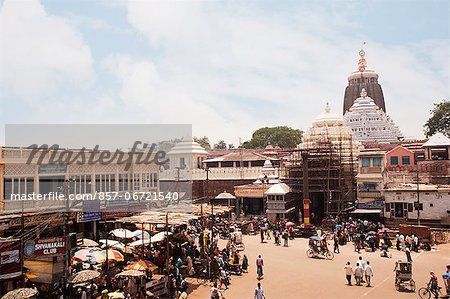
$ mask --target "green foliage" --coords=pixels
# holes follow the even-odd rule
[[[436,132],[440,132],[450,138],[450,102],[446,100],[442,100],[440,103],[436,103],[431,111],[432,116],[428,120],[424,126],[424,131],[427,137],[433,136]]]
[[[220,140],[220,141],[217,142],[219,143],[214,144],[213,148],[216,149],[227,149],[227,145],[224,140]]]
[[[279,126],[275,127],[267,127],[261,128],[255,131],[252,136],[251,140],[244,142],[242,146],[245,148],[262,148],[266,147],[269,143],[273,146],[278,146],[282,148],[293,148],[297,146],[301,142],[303,133],[300,129],[295,129],[285,126]]]
[[[204,136],[200,138],[196,137],[194,137],[193,140],[198,143],[204,148],[207,150],[211,149],[211,145],[208,137]]]
[[[158,150],[159,150],[163,151],[167,153],[168,152],[178,143],[182,141],[182,139],[174,138],[176,139],[166,140],[158,142],[157,146]]]

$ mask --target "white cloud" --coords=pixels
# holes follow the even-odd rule
[[[26,1],[7,1],[3,2],[0,11],[0,42],[1,46],[0,55],[0,85],[4,92],[28,101],[39,100],[55,91],[64,91],[65,83],[76,84],[78,89],[83,89],[87,84],[91,84],[95,77],[92,67],[93,61],[90,50],[77,30],[67,21],[63,18],[48,14],[42,4],[38,0]]]
[[[128,1],[126,6],[129,21],[146,39],[150,47],[162,50],[162,57],[150,63],[142,61],[129,67],[146,69],[146,82],[154,82],[157,77],[157,97],[152,83],[131,87],[130,78],[122,78],[122,82],[130,87],[130,98],[137,98],[139,94],[148,95],[147,100],[140,103],[152,107],[157,102],[173,101],[173,110],[191,111],[190,105],[209,108],[201,110],[212,115],[189,113],[184,118],[194,124],[194,133],[198,135],[209,135],[213,140],[223,138],[231,142],[242,136],[247,139],[253,130],[264,125],[288,125],[306,130],[316,115],[321,112],[327,100],[335,111],[341,114],[347,75],[356,68],[360,42],[367,39],[368,65],[379,73],[389,113],[406,135],[418,137],[422,136],[422,125],[428,117],[428,110],[432,102],[449,95],[448,84],[448,51],[435,49],[436,43],[424,43],[399,47],[384,45],[361,36],[345,36],[346,29],[352,29],[356,26],[354,22],[348,20],[342,12],[312,11],[307,6],[274,14],[270,14],[249,5],[206,2]],[[448,49],[448,40],[440,42],[440,49]]]

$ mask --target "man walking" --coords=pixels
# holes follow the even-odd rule
[[[344,268],[346,272],[346,278],[349,286],[351,286],[352,285],[351,280],[351,278],[353,274],[353,270],[351,265],[349,261],[348,261],[345,267]]]
[[[258,278],[263,276],[263,269],[264,263],[262,258],[261,255],[259,255],[256,261],[257,271]]]
[[[367,261],[365,268],[365,276],[367,284],[366,288],[367,287],[371,287],[371,278],[373,275],[373,270],[371,266],[369,261]]]
[[[356,283],[356,285],[359,286],[361,285],[361,283],[363,276],[363,269],[359,262],[358,264],[357,262],[356,267],[354,272]]]
[[[262,283],[258,282],[255,291],[254,299],[263,299],[267,298],[265,297],[263,287],[262,289],[261,284]]]

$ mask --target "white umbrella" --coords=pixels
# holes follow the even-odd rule
[[[93,249],[88,248],[84,248],[75,252],[74,257],[86,262],[93,264],[102,263],[106,260],[106,256],[101,251]]]
[[[82,238],[84,239],[76,240],[78,241],[76,242],[81,241],[82,245],[79,247],[98,247],[99,245],[98,243],[93,240],[86,238]]]
[[[166,234],[168,235],[172,235],[172,233],[170,232],[162,231],[164,232],[160,232],[151,237],[152,244],[154,242],[159,242],[165,239]]]
[[[120,229],[115,229],[110,232],[110,233],[119,238],[133,238],[133,232],[127,229],[119,228]]]
[[[134,247],[139,246],[146,245],[150,243],[150,239],[142,239],[144,240],[140,239],[142,240],[137,240],[128,244],[129,247]],[[154,241],[152,237],[151,242],[154,243],[158,241]]]
[[[108,246],[111,246],[116,244],[120,244],[118,243],[122,244],[122,243],[116,240],[106,239],[101,239],[100,238],[99,243],[106,244],[107,242]]]
[[[143,231],[139,229],[132,232],[133,233],[133,237],[138,237],[136,238],[142,239],[143,236],[144,239],[148,239],[150,238],[150,234],[146,231]]]

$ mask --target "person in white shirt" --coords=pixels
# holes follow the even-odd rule
[[[255,291],[254,299],[264,299],[267,297],[265,297],[263,288],[261,287],[261,283],[258,282]]]
[[[371,266],[370,267],[370,263],[368,260],[367,263],[365,267],[365,276],[367,284],[367,288],[368,287],[372,286],[370,285],[371,281],[371,277],[373,276],[373,270]]]

